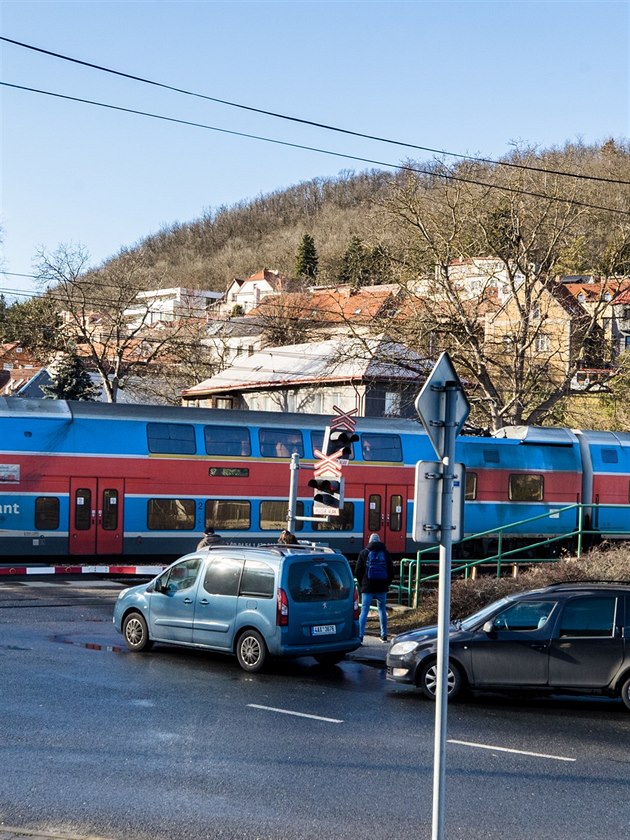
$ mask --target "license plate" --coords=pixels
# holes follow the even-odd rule
[[[312,627],[312,635],[330,635],[336,633],[336,625],[319,625]]]

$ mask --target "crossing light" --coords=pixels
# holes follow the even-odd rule
[[[326,427],[324,436],[323,449],[324,454],[330,455],[340,450],[342,451],[341,459],[350,459],[353,453],[352,444],[359,440],[359,436],[345,429],[333,429]]]
[[[343,507],[344,483],[344,479],[340,478],[335,478],[330,477],[312,478],[307,485],[314,488],[313,498],[316,505],[330,510],[323,511],[329,515],[338,514]]]

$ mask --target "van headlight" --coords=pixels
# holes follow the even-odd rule
[[[410,653],[418,648],[418,642],[414,641],[403,641],[394,643],[390,649],[389,654],[392,656],[401,656]]]

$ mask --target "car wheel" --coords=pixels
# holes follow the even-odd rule
[[[314,656],[315,660],[322,666],[332,666],[336,665],[340,662],[345,658],[345,653],[330,653],[326,654],[320,654]]]
[[[432,700],[436,699],[438,680],[437,667],[437,660],[432,660],[424,665],[421,670],[418,682],[419,687],[425,696]],[[447,682],[448,699],[453,700],[461,693],[463,684],[461,672],[458,666],[451,662],[449,664]]]
[[[148,628],[145,618],[138,612],[132,612],[127,615],[124,620],[122,629],[125,642],[129,650],[137,652],[148,650],[153,646],[153,642],[149,638]]]
[[[263,637],[256,630],[247,630],[239,637],[236,647],[236,653],[240,666],[246,671],[252,673],[260,671],[263,668],[267,658],[267,649]]]
[[[626,708],[630,709],[630,675],[624,681],[621,687],[621,697]]]

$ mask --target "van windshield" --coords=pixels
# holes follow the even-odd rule
[[[309,602],[331,600],[342,600],[348,597],[353,585],[352,575],[348,564],[338,560],[311,560],[293,563],[289,570],[288,585],[291,596],[296,602]]]

